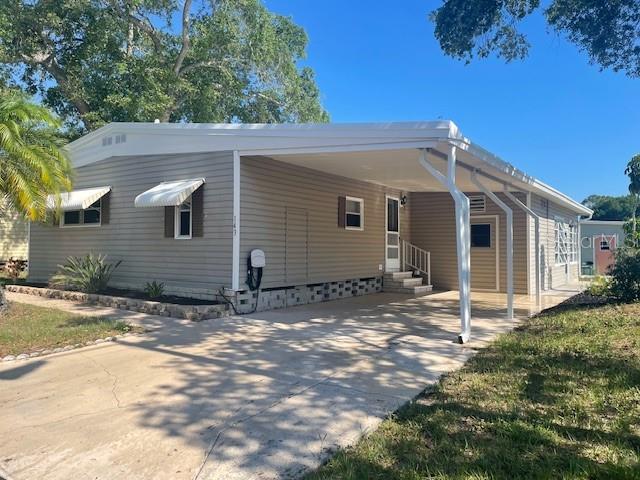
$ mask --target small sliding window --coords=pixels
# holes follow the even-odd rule
[[[93,226],[101,226],[101,221],[102,199],[95,202],[85,209],[69,210],[64,211],[60,219],[60,227],[66,227]]]

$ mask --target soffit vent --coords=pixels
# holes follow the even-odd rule
[[[470,213],[486,213],[486,199],[485,195],[469,195],[470,207]]]

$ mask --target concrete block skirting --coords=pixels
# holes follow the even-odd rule
[[[264,290],[259,292],[246,290],[235,292],[228,290],[224,293],[234,304],[239,313],[246,313],[254,310],[257,297],[258,301],[257,311],[263,311],[283,308],[292,306],[309,304],[381,292],[382,288],[382,277],[370,277],[372,278],[354,279],[316,284],[302,285]]]
[[[91,304],[149,314],[177,318],[182,318],[194,321],[198,321],[225,316],[229,314],[229,308],[227,304],[205,305],[181,305],[121,297],[98,294],[92,294],[54,289],[15,285],[6,285],[6,290],[11,292],[34,295],[48,298],[68,300],[83,303]]]

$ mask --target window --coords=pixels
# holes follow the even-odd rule
[[[600,241],[600,250],[603,251],[608,251],[610,250],[610,246],[608,241],[603,239],[603,240]]]
[[[100,199],[85,209],[81,210],[72,210],[64,211],[60,223],[60,227],[87,226],[101,226],[101,220],[102,200]]]
[[[569,244],[568,248],[569,254],[569,263],[577,263],[578,259],[578,232],[577,234],[578,226],[576,223],[571,223],[569,226]]]
[[[345,220],[345,228],[353,230],[363,230],[364,223],[363,220],[363,200],[359,198],[350,197],[346,197]]]
[[[469,195],[470,209],[470,213],[485,213],[486,209],[486,199],[485,195]]]
[[[471,247],[478,248],[491,248],[491,224],[471,224]]]
[[[192,207],[191,196],[184,202],[175,209],[175,239],[190,239],[192,236]]]
[[[564,265],[568,263],[576,263],[578,258],[577,241],[577,224],[564,222],[560,219],[556,219],[554,225],[554,230],[555,238],[554,249],[555,265]]]

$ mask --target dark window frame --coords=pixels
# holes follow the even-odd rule
[[[492,223],[472,223],[471,226],[471,230],[470,234],[471,240],[471,248],[492,248]],[[476,232],[480,228],[487,230],[484,232]]]
[[[60,222],[59,226],[62,228],[96,227],[102,226],[102,197],[85,209],[79,209],[63,211],[60,217]],[[97,212],[97,221],[91,221],[87,222],[87,212]],[[78,218],[78,222],[67,222],[67,214],[77,214]]]

